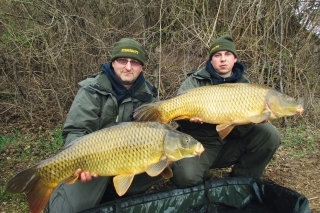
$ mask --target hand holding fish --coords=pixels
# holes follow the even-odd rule
[[[194,123],[203,124],[203,122],[201,118],[195,117],[197,118],[192,118],[191,117],[190,122]]]
[[[95,173],[91,175],[90,172],[81,172],[83,171],[79,168],[80,169],[77,169],[73,176],[74,178],[79,177],[80,177],[82,183],[85,183],[92,180],[92,177],[97,178],[98,176],[98,174],[95,174]]]

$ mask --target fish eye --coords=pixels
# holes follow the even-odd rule
[[[289,96],[287,96],[286,99],[288,101],[294,101],[294,98],[293,98]]]

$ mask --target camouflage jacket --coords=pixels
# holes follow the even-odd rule
[[[216,130],[216,125],[206,123],[202,124],[192,123],[186,120],[176,122],[179,124],[178,130],[182,132],[186,133],[192,136],[201,142],[206,144],[211,143],[214,141],[219,141],[225,143],[220,138]],[[209,85],[212,85],[211,77],[208,71],[204,67],[194,72],[191,72],[185,80],[181,85],[178,91],[178,94],[193,88],[198,87]],[[251,125],[244,125],[235,127],[226,139],[229,137],[240,137],[246,134],[251,129]],[[243,75],[233,83],[249,83],[250,81]]]
[[[134,109],[146,103],[155,102],[157,95],[157,89],[152,84],[147,81],[134,93],[134,98],[129,97],[123,100],[119,106],[111,84],[107,76],[102,72],[97,75],[88,78],[78,83],[81,87],[78,92],[72,104],[63,128],[62,135],[65,145],[78,138],[85,135],[101,129],[112,126],[120,122],[132,121],[134,117],[132,117]]]

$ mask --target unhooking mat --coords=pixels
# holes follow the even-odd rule
[[[273,183],[263,181],[250,178],[224,178],[207,181],[199,185],[187,188],[175,188],[159,191],[152,193],[123,198],[112,201],[82,212],[80,213],[311,213],[309,203],[306,197],[292,190]]]

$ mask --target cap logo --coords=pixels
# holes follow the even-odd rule
[[[210,52],[214,51],[214,50],[219,48],[220,46],[221,45],[217,45],[213,47],[210,51]]]
[[[139,51],[132,49],[121,49],[121,52],[129,52],[135,54],[139,54]]]

